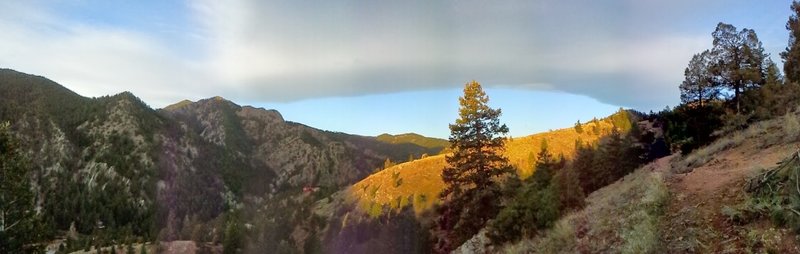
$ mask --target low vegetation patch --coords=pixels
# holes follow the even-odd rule
[[[753,218],[763,217],[767,217],[771,219],[773,223],[779,226],[785,226],[796,231],[800,230],[800,153],[794,153],[788,158],[781,162],[779,166],[766,170],[752,178],[747,182],[746,189],[751,195],[744,205],[738,208],[736,212],[727,212],[734,215],[741,214],[745,214],[744,219],[749,220]]]
[[[443,185],[440,173],[445,164],[444,155],[437,155],[397,165],[370,176],[352,186],[350,190],[350,195],[357,204],[360,210],[366,212],[370,211],[377,216],[384,207],[390,207],[399,210],[401,205],[413,205],[415,212],[419,213],[433,206]]]
[[[522,240],[516,243],[504,246],[502,252],[511,253],[650,253],[659,250],[660,246],[658,225],[669,196],[667,188],[663,181],[661,173],[640,169],[622,179],[591,194],[587,199],[587,206],[582,210],[571,213],[556,221],[553,227],[532,238]]]
[[[675,157],[680,160],[674,164],[673,173],[685,173],[690,171],[709,162],[719,153],[739,146],[746,140],[758,140],[758,144],[759,148],[765,148],[776,145],[791,143],[797,141],[800,134],[800,117],[795,113],[789,113],[776,119],[758,122],[752,124],[747,128],[743,130],[733,132],[729,135],[720,138],[710,144],[682,157]]]

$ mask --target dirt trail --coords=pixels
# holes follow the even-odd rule
[[[748,253],[759,250],[758,241],[754,241],[753,230],[763,230],[773,227],[766,219],[745,225],[739,225],[731,221],[721,212],[724,206],[733,207],[745,201],[744,184],[745,180],[762,169],[771,168],[788,156],[795,148],[789,145],[775,146],[766,149],[758,147],[758,140],[750,139],[737,147],[714,155],[714,159],[686,174],[670,174],[669,158],[664,158],[655,165],[653,170],[665,171],[667,185],[670,190],[671,199],[667,208],[661,235],[668,253]],[[781,229],[776,231],[775,235],[780,235],[777,240],[781,253],[800,253],[794,241],[794,236],[786,230]]]

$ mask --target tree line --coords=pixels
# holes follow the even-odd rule
[[[684,79],[679,86],[681,97],[681,104],[673,108],[669,108],[657,113],[651,113],[651,117],[659,119],[664,125],[667,141],[673,149],[680,150],[685,154],[701,146],[708,144],[717,138],[734,130],[742,129],[751,123],[783,115],[793,110],[800,97],[800,65],[800,43],[796,40],[800,32],[800,3],[794,1],[791,6],[792,14],[786,24],[786,28],[789,32],[789,41],[785,51],[779,54],[784,63],[782,75],[777,65],[766,52],[755,31],[747,28],[739,30],[733,25],[720,22],[711,34],[712,40],[712,47],[696,54],[692,57],[684,71]]]
[[[444,253],[452,251],[481,230],[487,227],[489,239],[498,243],[517,239],[548,227],[563,214],[570,210],[582,208],[586,194],[612,183],[635,169],[645,162],[667,154],[666,148],[657,149],[653,144],[658,144],[651,132],[643,134],[634,123],[640,114],[622,110],[607,118],[615,127],[610,134],[595,143],[576,142],[577,156],[569,162],[563,155],[557,157],[549,151],[546,141],[541,144],[541,150],[536,157],[532,176],[522,180],[502,153],[508,128],[498,120],[502,110],[488,107],[489,99],[478,82],[466,83],[463,96],[459,98],[459,118],[450,126],[451,134],[449,139],[453,153],[446,157],[447,165],[441,174],[445,187],[440,196],[440,204],[436,208],[437,215],[432,231],[434,251]]]

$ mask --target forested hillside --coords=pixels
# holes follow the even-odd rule
[[[195,240],[202,243],[252,247],[281,246],[286,250],[300,250],[318,238],[291,239],[300,226],[314,230],[314,217],[307,212],[309,204],[363,178],[383,165],[386,160],[402,161],[431,152],[428,148],[406,143],[392,144],[378,141],[374,138],[322,131],[301,124],[284,121],[277,111],[237,105],[219,97],[193,102],[187,101],[155,111],[130,93],[98,98],[83,97],[45,78],[7,70],[0,70],[0,122],[10,122],[9,130],[19,142],[22,153],[29,161],[37,209],[41,209],[42,232],[50,239],[66,237],[65,250],[87,249],[92,246],[149,241]]]

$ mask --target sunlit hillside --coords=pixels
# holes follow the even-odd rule
[[[377,140],[380,141],[393,144],[399,144],[408,143],[417,145],[428,148],[435,148],[440,150],[449,147],[449,143],[447,140],[443,139],[428,137],[423,136],[415,133],[407,133],[395,135],[388,134],[384,133],[376,137]]]
[[[420,212],[431,207],[438,198],[443,186],[440,174],[446,164],[444,155],[437,155],[396,165],[378,172],[355,184],[349,190],[351,197],[362,211],[375,215],[379,214],[383,208],[398,209],[412,204],[416,212]],[[533,174],[532,164],[545,139],[549,151],[557,157],[562,154],[568,159],[572,157],[575,151],[576,141],[589,144],[597,142],[599,138],[611,132],[615,124],[625,130],[629,129],[631,125],[622,123],[630,123],[629,114],[625,111],[621,111],[603,119],[582,124],[580,128],[572,127],[545,132],[517,138],[511,138],[507,141],[505,154],[523,179]]]

